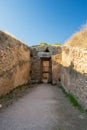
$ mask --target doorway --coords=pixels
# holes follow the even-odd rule
[[[48,83],[50,83],[52,80],[52,67],[51,58],[41,58],[41,82]]]

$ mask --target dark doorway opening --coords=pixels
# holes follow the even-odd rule
[[[51,83],[52,81],[52,65],[51,58],[41,58],[41,82],[47,83]]]

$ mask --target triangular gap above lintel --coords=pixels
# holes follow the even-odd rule
[[[44,52],[50,52],[47,46]]]

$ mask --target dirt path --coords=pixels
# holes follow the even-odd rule
[[[11,105],[10,104],[7,108],[0,110],[0,130],[87,130],[87,115],[80,113],[79,110],[75,109],[72,105],[64,95],[61,89],[56,86],[54,86],[47,84],[41,84],[31,88],[27,89],[27,94],[20,98],[15,102]]]

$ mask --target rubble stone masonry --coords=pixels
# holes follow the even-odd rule
[[[62,56],[61,71],[61,80],[62,84],[68,92],[72,93],[81,104],[86,108],[87,108],[87,48],[85,48],[73,47],[64,46],[63,48],[62,46]]]
[[[12,90],[14,88],[23,84],[26,84],[30,78],[30,52],[29,47],[28,47],[20,41],[3,32],[0,31],[0,96],[5,94]]]
[[[59,54],[53,55],[52,58],[52,84],[57,84],[59,81],[61,71],[60,70],[61,66],[62,54],[60,51]]]
[[[31,72],[31,82],[34,83],[39,83],[41,80],[41,71],[40,73],[41,69],[40,71],[41,67],[41,61],[39,57],[37,56],[33,56],[35,57],[31,57],[31,69],[30,74]]]

